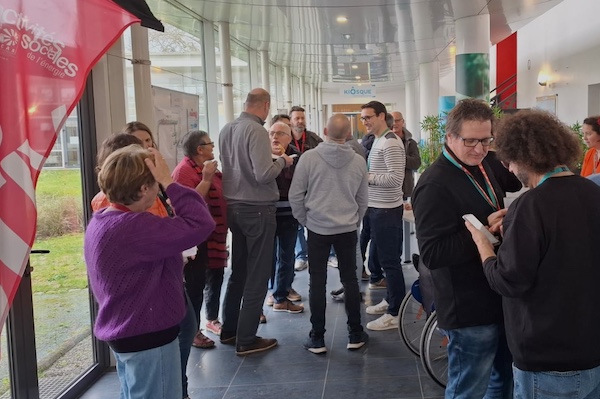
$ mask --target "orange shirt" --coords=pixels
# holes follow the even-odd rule
[[[101,209],[110,206],[110,203],[103,192],[98,192],[94,197],[91,202],[92,211],[96,212]],[[147,211],[148,212],[161,217],[168,217],[168,213],[164,205],[158,196],[157,196],[153,204]]]
[[[594,148],[590,148],[586,153],[584,159],[581,170],[581,176],[585,177],[593,174],[600,173],[600,168],[598,168],[598,162],[595,156],[597,150]]]

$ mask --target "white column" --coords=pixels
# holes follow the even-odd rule
[[[267,50],[260,51],[261,65],[261,87],[266,90],[270,92],[270,70],[269,72],[270,66],[268,52]],[[271,95],[275,95],[272,92]]]
[[[305,78],[304,76],[300,76],[299,81],[300,89],[299,87],[300,97],[300,105],[304,108],[306,108],[306,104],[305,87]]]
[[[419,102],[420,114],[419,121],[421,121],[427,116],[434,115],[438,115],[439,81],[439,61],[433,61],[433,62],[421,64],[419,66]]]
[[[147,29],[138,24],[131,25],[132,57],[134,84],[136,111],[136,119],[141,122],[151,127],[152,131],[154,126],[153,99],[151,85],[151,77]]]
[[[405,85],[405,109],[403,114],[404,116],[406,127],[413,135],[413,139],[418,142],[421,137],[420,126],[419,101],[418,80],[414,80],[410,81],[407,81]]]
[[[233,87],[232,78],[231,59],[229,22],[218,22],[217,24],[219,32],[219,41],[221,61],[222,90],[223,96],[224,117],[226,124],[234,119],[233,106]]]
[[[249,57],[250,79],[250,87],[255,88],[260,87],[259,79],[258,60],[258,52],[255,50],[249,50]]]
[[[217,82],[216,58],[215,47],[215,33],[213,23],[207,21],[203,23],[203,45],[204,67],[206,82],[206,96],[208,131],[213,139],[216,139],[216,135],[220,132],[218,103],[219,99],[218,92],[219,88]],[[218,159],[217,155],[214,156]]]
[[[490,40],[490,18],[489,14],[482,14],[457,19],[455,22],[456,42],[456,101],[466,98],[472,98],[489,99],[489,92],[490,88],[489,77],[489,51],[491,43]]]
[[[283,67],[283,85],[284,107],[289,110],[292,105],[292,79],[290,71],[290,67]]]
[[[97,142],[101,143],[113,133],[121,131],[126,122],[126,114],[127,104],[125,100],[125,92],[126,88],[124,76],[123,42],[120,38],[98,62],[93,69],[92,77],[97,137]]]

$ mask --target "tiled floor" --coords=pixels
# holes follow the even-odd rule
[[[389,398],[406,399],[443,398],[443,391],[425,373],[418,359],[405,346],[396,330],[376,332],[369,331],[370,341],[363,349],[353,352],[346,350],[347,339],[346,320],[343,304],[329,300],[327,306],[326,355],[315,355],[304,349],[303,345],[310,329],[310,312],[308,308],[308,271],[296,272],[294,288],[302,295],[306,310],[301,314],[274,313],[268,305],[264,307],[269,322],[259,327],[258,336],[278,338],[279,346],[270,351],[245,357],[236,357],[233,347],[217,344],[216,348],[209,350],[192,349],[188,367],[190,398],[195,399],[273,398],[296,399],[372,398],[383,399]],[[119,396],[119,383],[115,372],[110,372],[101,378],[82,398],[87,399],[113,399]],[[361,285],[361,291],[365,292],[365,305],[377,304],[385,294],[385,290],[369,290],[364,281]],[[337,288],[339,284],[337,269],[329,268],[328,279],[328,290]],[[416,273],[411,264],[404,267],[408,287],[416,277]],[[365,314],[363,305],[363,325],[377,317]]]

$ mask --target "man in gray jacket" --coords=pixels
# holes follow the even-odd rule
[[[329,120],[325,130],[326,140],[314,149],[303,154],[298,163],[289,193],[289,200],[294,217],[308,229],[308,250],[310,261],[309,273],[310,279],[309,299],[312,328],[305,346],[310,352],[319,354],[327,351],[324,341],[325,324],[327,263],[331,245],[335,249],[338,259],[338,268],[345,293],[345,305],[349,335],[348,350],[360,349],[369,340],[361,325],[360,306],[360,296],[356,272],[356,256],[357,229],[368,206],[368,176],[364,158],[356,154],[352,148],[345,144],[350,128],[350,123],[347,117],[342,114],[335,114]]]
[[[248,94],[245,104],[245,109],[236,120],[225,125],[219,134],[219,142],[223,172],[223,193],[227,201],[227,212],[228,224],[232,232],[232,271],[225,294],[223,306],[223,322],[220,340],[223,344],[236,344],[236,354],[245,355],[270,349],[277,345],[277,340],[257,337],[256,333],[271,271],[276,220],[275,216],[276,210],[275,203],[280,198],[276,180],[283,168],[292,165],[293,159],[284,154],[274,162],[268,133],[262,125],[270,110],[270,94],[262,89],[254,89]]]

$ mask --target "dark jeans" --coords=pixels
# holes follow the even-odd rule
[[[199,247],[198,253],[195,259],[189,261],[184,267],[185,286],[193,307],[197,320],[197,328],[199,328],[201,320],[201,310],[204,299],[206,302],[205,311],[207,320],[217,320],[219,316],[221,288],[223,282],[224,268],[209,268],[206,244],[204,244]]]
[[[228,206],[228,222],[232,235],[232,272],[228,282],[223,304],[223,321],[222,330],[224,335],[237,334],[237,345],[248,345],[254,343],[264,300],[267,290],[268,281],[271,274],[274,238],[276,227],[275,213],[276,209],[274,205],[236,205]]]
[[[406,293],[405,284],[402,268],[402,244],[401,246],[403,232],[402,228],[403,214],[403,206],[401,206],[394,208],[369,208],[369,220],[371,231],[371,245],[369,253],[369,265],[373,262],[378,262],[383,270],[385,274],[387,282],[387,293],[386,300],[389,304],[388,313],[397,317],[400,305]]]
[[[183,393],[183,397],[186,397],[188,393],[187,387],[188,383],[186,372],[188,360],[194,338],[197,331],[197,323],[192,304],[189,297],[186,292],[185,296],[186,298],[186,312],[184,318],[180,323],[180,330],[178,338],[180,353],[182,385]]]
[[[277,223],[273,256],[273,268],[274,272],[273,281],[273,296],[277,304],[283,302],[287,299],[288,292],[292,285],[294,277],[295,244],[298,230],[298,221],[291,216],[276,217]]]
[[[338,263],[338,269],[345,294],[345,299],[344,303],[347,316],[347,326],[349,333],[355,333],[363,331],[360,312],[360,295],[356,272],[356,247],[357,235],[356,231],[332,235],[321,235],[308,230],[308,250],[310,262],[309,273],[310,277],[309,300],[313,335],[320,336],[324,335],[325,330],[327,262],[332,245],[337,253]]]

